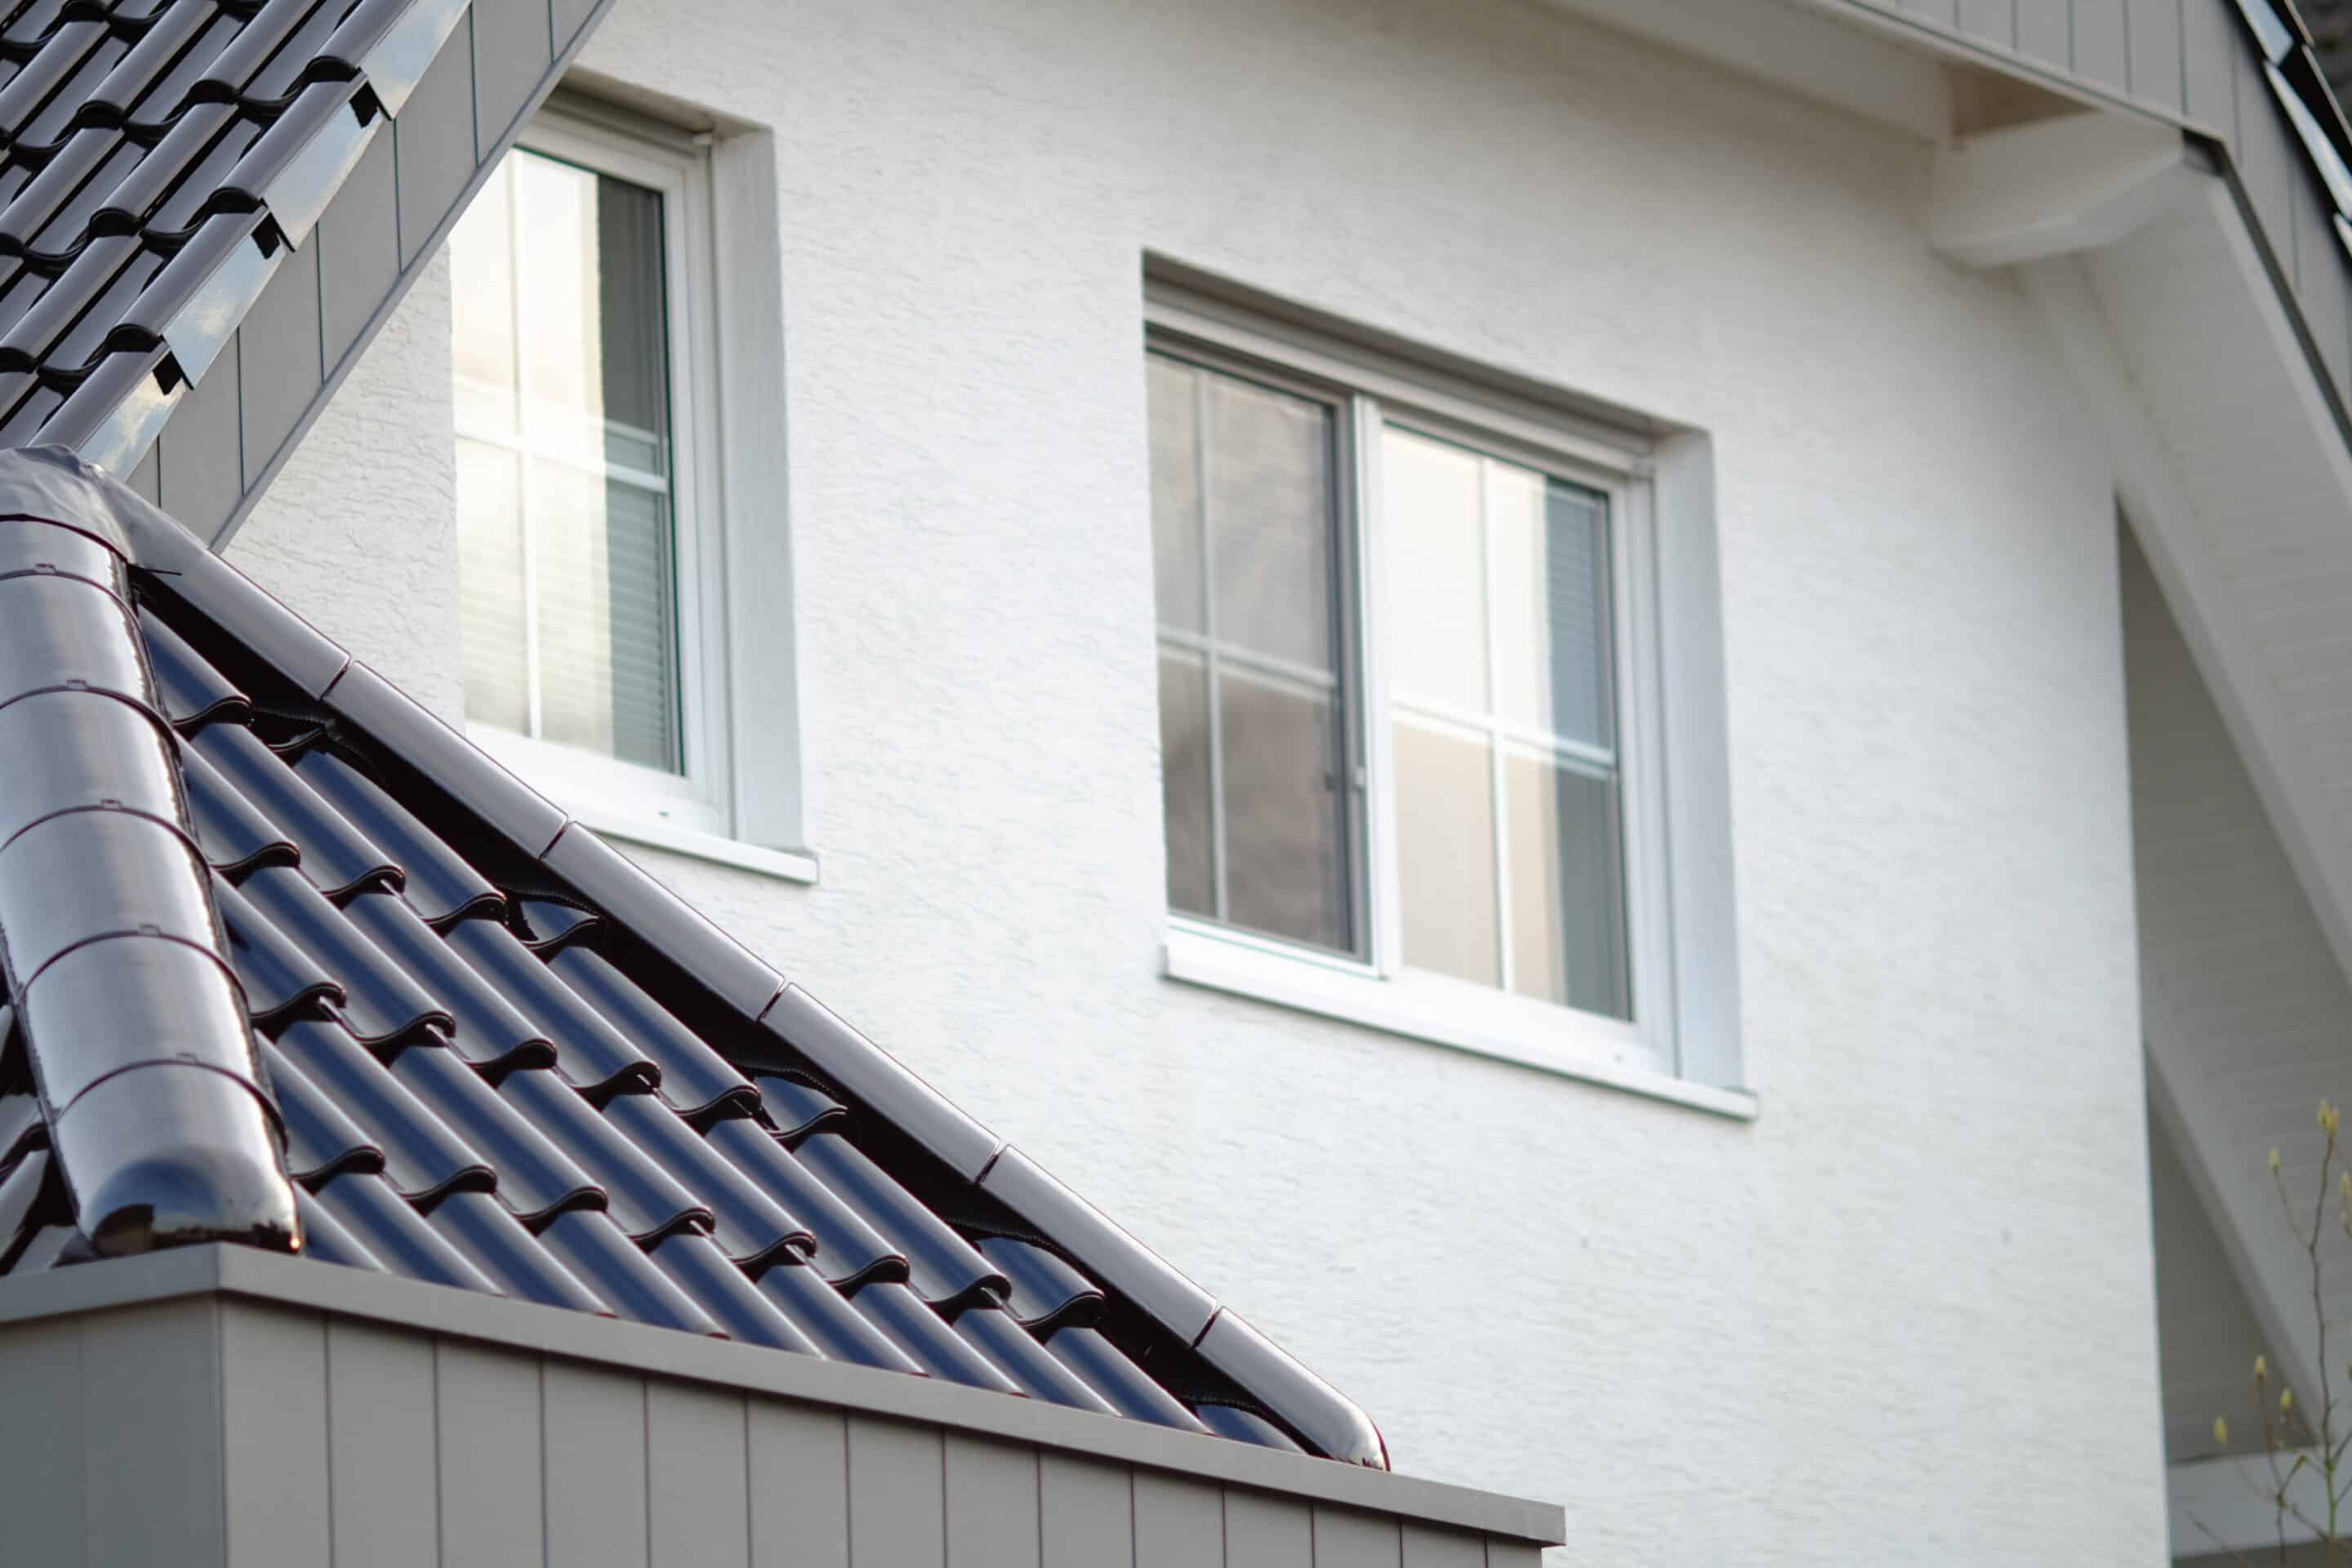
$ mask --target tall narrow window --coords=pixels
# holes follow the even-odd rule
[[[1148,366],[1169,886],[1171,906],[1181,911],[1321,948],[1348,951],[1355,947],[1347,752],[1349,689],[1339,639],[1338,415],[1330,402],[1157,353]]]
[[[1640,652],[1647,542],[1626,522],[1638,459],[1502,395],[1491,404],[1460,384],[1198,310],[1166,308],[1181,326],[1155,333],[1147,362],[1169,900],[1184,929],[1310,949],[1317,965],[1387,982],[1458,1035],[1539,1038],[1573,1008],[1612,1051],[1664,1055],[1666,974],[1654,956],[1665,951],[1661,847],[1636,829],[1664,819],[1659,782],[1636,741],[1656,731],[1654,658]]]
[[[685,226],[698,218],[690,153],[538,124],[501,162],[450,236],[461,626],[467,721],[488,746],[583,802],[700,830],[725,832],[725,791],[715,764],[722,744],[709,665],[693,481],[698,435],[690,425]]]

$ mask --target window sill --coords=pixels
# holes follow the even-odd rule
[[[567,805],[558,801],[574,820],[608,838],[664,850],[800,884],[814,885],[818,881],[818,861],[814,852],[774,849],[719,836],[587,805]]]
[[[1759,1114],[1759,1100],[1751,1090],[1693,1082],[1658,1068],[1623,1026],[1562,1008],[1545,1008],[1541,1033],[1509,1016],[1474,1017],[1454,994],[1450,981],[1385,980],[1358,965],[1280,950],[1269,944],[1186,925],[1171,925],[1164,949],[1164,974],[1171,979],[1738,1120],[1751,1121]],[[1521,1010],[1513,1005],[1493,1010],[1497,1016]]]

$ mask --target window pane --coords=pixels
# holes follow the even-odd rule
[[[1557,764],[1548,759],[1513,751],[1505,756],[1513,932],[1514,988],[1522,994],[1617,1017],[1630,1017],[1616,781]]]
[[[1398,855],[1403,960],[1409,964],[1489,985],[1500,984],[1496,872],[1490,750],[1483,736],[1402,721],[1393,731]]]
[[[511,453],[463,437],[457,442],[457,500],[461,603],[461,637],[467,718],[521,732],[529,730],[529,678],[526,635],[524,560],[517,460]]]
[[[1324,672],[1333,668],[1331,472],[1331,411],[1325,405],[1213,374],[1209,377],[1209,512],[1214,556],[1213,626],[1220,641]]]
[[[516,205],[530,285],[522,299],[522,391],[541,440],[580,458],[602,458],[656,472],[666,468],[667,370],[659,194],[530,153],[511,153]]]
[[[1338,732],[1332,693],[1301,689],[1289,680],[1261,678],[1226,665],[1219,680],[1225,819],[1226,918],[1235,924],[1317,945],[1341,949],[1349,944]]]
[[[1148,359],[1147,381],[1154,560],[1154,587],[1160,625],[1194,632],[1204,631],[1195,373],[1189,367],[1155,354]]]
[[[1383,635],[1391,653],[1393,687],[1399,695],[1481,714],[1487,709],[1486,598],[1479,459],[1469,451],[1391,427],[1383,435],[1381,476],[1389,624]]]
[[[533,466],[533,557],[537,577],[541,725],[542,737],[659,769],[677,770],[674,605],[667,501],[634,486],[543,461]]]
[[[511,434],[517,425],[516,331],[512,240],[514,219],[510,160],[503,161],[451,233],[452,339],[456,411],[459,425]]]
[[[1197,654],[1162,647],[1160,663],[1160,700],[1168,889],[1171,909],[1204,917],[1215,916],[1211,815],[1211,759],[1205,664]]]
[[[1611,620],[1605,502],[1601,497],[1515,466],[1489,460],[1486,478],[1492,547],[1496,557],[1496,671],[1497,713],[1506,722],[1610,750],[1612,746]]]

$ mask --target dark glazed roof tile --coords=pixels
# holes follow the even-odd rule
[[[25,618],[1,622],[0,798],[0,931],[25,1028],[0,1036],[0,1269],[85,1258],[70,1196],[104,1251],[247,1232],[282,1241],[300,1224],[316,1259],[1205,1432],[1372,1457],[1354,1409],[829,1010],[710,928],[652,879],[507,775],[129,493],[23,454],[0,458],[0,510],[55,505],[72,526],[0,523],[0,591],[24,595]],[[320,11],[292,5],[286,47],[316,55]],[[283,50],[256,60],[243,80],[298,91]],[[187,1214],[151,1200],[163,1192],[200,1195]],[[192,90],[176,57],[158,77]],[[76,483],[105,502],[78,512]]]

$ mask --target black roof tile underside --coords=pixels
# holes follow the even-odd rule
[[[35,1091],[108,1063],[105,1043],[76,1033],[77,1009],[184,1006],[194,986],[226,999],[250,1089],[207,1068],[187,1070],[247,1098],[273,1175],[281,1158],[309,1254],[327,1262],[931,1377],[1179,1428],[1376,1465],[1386,1454],[1363,1415],[1132,1237],[365,668],[349,659],[141,499],[57,449],[0,454],[0,510],[97,520],[119,542],[81,552],[101,582],[37,580],[34,589],[87,595],[110,637],[88,648],[68,702],[0,611],[0,832],[30,847],[0,849],[0,949],[47,966],[0,1006],[0,1272],[59,1266],[90,1250],[75,1227],[79,1170],[123,1145],[111,1123],[76,1143],[77,1108],[139,1073],[103,1079],[63,1108]],[[101,907],[105,885],[176,868],[173,897],[132,910],[141,938],[89,944],[77,932],[130,918]],[[19,854],[110,868],[92,899],[39,900],[10,874]],[[89,544],[68,526],[0,523],[0,595],[17,591],[9,542],[32,533]],[[58,826],[13,825],[51,797],[83,803]],[[44,689],[10,703],[8,679]]]

